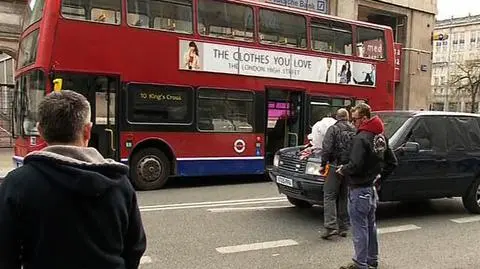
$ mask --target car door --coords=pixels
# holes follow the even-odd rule
[[[463,196],[473,181],[478,170],[478,160],[480,156],[480,123],[477,117],[465,116],[448,116],[447,133],[447,159],[450,164],[446,173],[446,177],[442,180],[438,182],[437,187],[446,196]]]
[[[436,195],[437,189],[435,186],[436,182],[441,181],[445,178],[445,173],[448,168],[448,164],[446,156],[446,131],[443,125],[445,118],[441,116],[426,116],[419,117],[413,125],[406,138],[405,142],[417,142],[420,146],[419,152],[401,152],[397,154],[399,165],[396,169],[389,183],[392,189],[393,200],[399,200],[420,199],[432,197]]]

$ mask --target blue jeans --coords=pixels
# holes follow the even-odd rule
[[[348,198],[348,208],[352,229],[353,240],[355,253],[353,259],[353,260],[360,269],[368,269],[368,265],[376,267],[378,264],[378,245],[375,215],[377,204],[377,194],[374,187],[361,187],[359,188],[350,188]]]

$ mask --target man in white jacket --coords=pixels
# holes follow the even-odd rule
[[[320,120],[321,121],[316,122],[312,128],[312,131],[307,137],[310,142],[311,146],[308,147],[303,150],[300,155],[300,159],[305,159],[309,157],[312,153],[315,150],[319,150],[322,148],[322,144],[326,133],[329,127],[336,123],[338,121],[337,120],[331,117],[325,117]]]
[[[331,117],[324,117],[313,125],[311,134],[308,135],[309,140],[311,140],[312,147],[316,149],[318,148],[322,148],[322,146],[323,140],[327,131],[330,126],[334,125],[337,121],[337,120]]]

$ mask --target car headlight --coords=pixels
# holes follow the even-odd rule
[[[273,164],[276,168],[277,166],[278,168],[280,160],[280,156],[279,155],[275,155],[274,157]]]
[[[320,171],[321,165],[320,163],[308,162],[307,162],[306,166],[305,173],[309,175],[315,175],[319,176],[322,175]]]

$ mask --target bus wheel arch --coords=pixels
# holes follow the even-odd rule
[[[175,157],[171,148],[166,142],[158,139],[151,139],[140,142],[133,149],[129,162],[130,168],[130,175],[132,183],[137,190],[153,190],[162,188],[168,180],[169,176],[174,174],[175,168]]]

